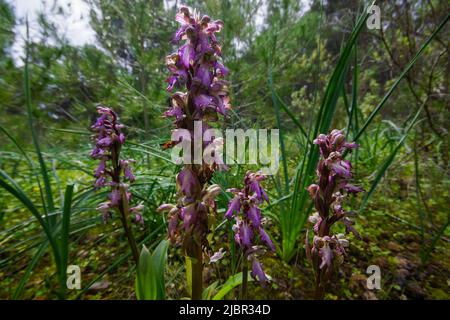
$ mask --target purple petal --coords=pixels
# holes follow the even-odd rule
[[[232,217],[234,212],[235,214],[239,213],[240,209],[240,198],[238,197],[233,198],[229,203],[228,209],[224,217],[230,220]]]
[[[353,142],[350,143],[346,142],[345,144],[344,142],[344,147],[348,149],[354,149],[359,147],[359,145],[357,143]]]
[[[103,176],[101,176],[95,181],[94,186],[95,187],[97,188],[102,187],[106,185],[106,178]]]
[[[326,243],[319,251],[319,255],[321,258],[320,270],[321,269],[323,269],[326,265],[328,269],[330,266],[331,268],[332,264],[333,254],[331,248],[330,248],[328,243]]]
[[[94,174],[94,177],[98,178],[102,175],[103,175],[104,172],[106,167],[106,164],[104,160],[101,160]]]
[[[316,195],[319,189],[319,186],[315,184],[311,184],[313,185],[310,185],[307,189],[310,194],[311,198],[315,198]]]
[[[216,262],[224,257],[225,251],[222,249],[224,248],[220,248],[218,252],[214,253],[210,258],[209,263],[214,263]]]
[[[142,214],[138,213],[136,213],[135,216],[135,222],[138,223],[142,224],[142,225],[144,224],[144,220]]]
[[[191,61],[193,62],[195,55],[195,51],[191,44],[185,44],[185,45],[181,47],[179,51],[180,59],[185,68],[189,68],[190,64],[191,66]]]
[[[111,137],[108,136],[98,140],[97,142],[97,146],[102,147],[107,147],[111,145],[112,144],[112,140]]]
[[[209,50],[210,46],[209,41],[207,36],[202,33],[200,33],[198,37],[198,44],[196,50],[199,56],[202,55],[204,55],[207,51],[211,51]]]
[[[158,207],[157,211],[160,212],[168,212],[175,208],[176,207],[172,204],[162,204],[162,205]]]
[[[134,182],[135,180],[135,176],[133,175],[131,167],[129,165],[125,167],[124,172],[125,178],[127,178],[130,182]]]
[[[365,190],[357,186],[356,186],[348,183],[343,186],[343,189],[349,193],[357,193],[362,192]]]
[[[189,230],[190,226],[191,226],[192,214],[192,210],[189,210],[185,208],[181,208],[181,215],[183,219],[183,226],[186,231]]]
[[[347,177],[347,178],[351,177],[351,166],[349,161],[345,160],[336,160],[327,163],[328,168],[331,170],[336,174],[340,176]]]
[[[321,155],[326,156],[328,155],[330,151],[328,149],[327,136],[323,134],[321,134],[312,142],[315,144],[319,146],[320,151]]]
[[[177,82],[178,78],[178,77],[173,75],[172,77],[171,75],[167,81],[169,85],[168,84],[167,91],[172,91],[173,89],[173,88]]]
[[[215,61],[215,67],[216,71],[220,77],[224,77],[228,75],[229,71],[220,61]]]
[[[206,33],[211,33],[211,34],[216,32],[220,32],[223,27],[223,22],[220,20],[215,20],[217,21],[210,22],[205,30]]]
[[[112,190],[109,196],[109,198],[111,202],[111,206],[115,206],[119,205],[119,201],[121,200],[121,194],[120,190],[115,189],[113,190]]]
[[[316,222],[313,227],[313,230],[315,234],[318,234],[320,228],[323,221],[322,217],[319,216]]]
[[[125,140],[125,135],[122,133],[120,133],[118,139],[120,143],[120,144],[124,144]]]
[[[252,224],[255,229],[259,229],[259,228],[261,224],[261,216],[259,208],[255,206],[252,206],[248,211],[247,213],[250,220],[251,222],[252,220]]]
[[[201,64],[199,68],[197,69],[196,76],[201,82],[205,87],[209,87],[211,83],[212,79],[212,74],[208,66],[204,64]]]
[[[184,114],[183,109],[177,106],[174,106],[168,110],[164,113],[164,116],[169,117],[173,117],[173,116],[178,120],[182,119],[184,116]]]
[[[177,231],[178,223],[179,220],[177,215],[171,215],[169,218],[168,224],[168,228],[169,238],[173,241],[175,240],[175,236]]]
[[[243,246],[248,248],[252,246],[251,240],[253,236],[253,233],[251,229],[247,223],[243,222],[241,223],[239,230],[239,237],[240,241]]]
[[[267,277],[262,268],[262,265],[255,257],[252,262],[252,270],[251,274],[253,278],[257,279],[261,284],[265,283],[268,281]]]
[[[194,103],[198,108],[202,108],[202,109],[211,105],[212,101],[212,97],[209,96],[204,94],[199,94],[194,97]]]
[[[104,156],[106,152],[105,150],[101,148],[96,147],[92,150],[91,155],[91,157],[95,159],[99,159],[103,157]]]
[[[269,236],[262,227],[261,229],[260,227],[259,231],[260,235],[262,241],[267,244],[269,248],[273,251],[275,251],[275,247]]]
[[[182,193],[189,197],[196,193],[199,187],[200,186],[197,178],[189,168],[184,168],[177,176],[177,182],[179,186]]]
[[[188,26],[188,24],[184,24],[177,30],[173,38],[172,39],[172,43],[178,43],[181,39],[182,37],[185,33],[186,29]],[[181,22],[185,23],[184,17],[179,17],[181,18],[180,21],[183,21]]]
[[[107,115],[104,114],[100,116],[97,120],[95,124],[90,127],[93,129],[103,126],[104,120],[107,119]]]

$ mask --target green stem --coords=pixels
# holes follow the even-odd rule
[[[242,269],[242,277],[241,296],[241,300],[247,300],[247,293],[248,275],[248,265],[247,258],[244,254],[242,264],[243,264]]]
[[[320,269],[317,269],[316,278],[316,283],[315,290],[314,299],[318,300],[322,300],[324,297],[324,293],[323,286],[321,283],[321,273]]]
[[[132,252],[133,258],[135,261],[136,265],[138,265],[139,259],[139,253],[137,245],[131,228],[128,223],[129,210],[129,206],[128,202],[126,198],[126,192],[122,187],[121,190],[122,200],[119,206],[119,211],[122,224],[130,247]]]
[[[192,290],[191,296],[192,300],[202,300],[203,282],[203,272],[202,251],[201,244],[195,243],[193,249],[195,257],[191,260],[192,265],[191,268]]]

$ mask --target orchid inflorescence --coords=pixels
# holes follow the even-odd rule
[[[228,83],[222,78],[229,73],[221,61],[221,48],[214,33],[222,31],[223,23],[218,20],[214,21],[206,15],[202,16],[186,7],[182,6],[176,16],[176,21],[181,24],[172,40],[173,44],[183,43],[177,51],[166,58],[166,63],[170,73],[167,90],[171,91],[176,87],[185,91],[172,93],[169,109],[163,115],[174,118],[175,129],[186,129],[194,138],[194,123],[199,120],[202,125],[202,130],[207,130],[210,123],[218,121],[220,115],[224,115],[229,108]],[[221,169],[222,165],[214,162],[207,164],[203,161],[199,164],[186,164],[178,174],[176,178],[178,193],[178,199],[176,205],[166,204],[162,205],[158,211],[168,211],[169,237],[174,243],[182,243],[187,256],[194,258],[197,264],[201,265],[203,248],[208,247],[207,235],[209,231],[208,214],[216,212],[215,197],[222,191],[218,185],[208,185],[216,169]],[[203,143],[202,148],[206,147],[209,143]],[[210,143],[217,143],[216,139]]]
[[[228,69],[221,63],[221,48],[214,33],[220,32],[223,26],[223,22],[219,20],[213,21],[207,15],[201,16],[195,11],[191,14],[189,8],[182,6],[176,16],[176,21],[182,24],[171,41],[176,45],[182,40],[186,41],[176,52],[166,57],[166,64],[171,74],[167,81],[169,84],[167,90],[171,92],[175,86],[180,87],[184,86],[187,92],[177,92],[173,94],[170,108],[164,115],[175,117],[177,126],[189,129],[192,120],[202,120],[209,116],[217,119],[217,113],[224,115],[230,107],[228,93],[228,82],[221,79],[228,74]]]
[[[134,215],[134,221],[143,224],[144,222],[141,212],[143,208],[142,204],[130,208],[131,193],[128,190],[128,186],[125,182],[131,183],[135,181],[131,166],[134,160],[130,159],[126,160],[120,159],[121,148],[125,141],[125,135],[120,131],[124,126],[118,122],[118,117],[116,113],[108,107],[98,106],[97,111],[100,115],[96,122],[91,128],[95,133],[94,138],[95,142],[95,146],[91,153],[91,157],[99,161],[99,164],[94,174],[96,180],[94,184],[94,188],[110,187],[111,191],[108,196],[108,200],[99,204],[97,208],[102,214],[104,222],[107,222],[114,210],[119,213],[126,232],[127,236],[131,237],[131,230],[128,225],[127,220],[129,215]],[[135,246],[134,239],[129,239],[135,259],[137,260],[137,248],[132,248]]]
[[[202,121],[203,130],[207,128],[207,121],[218,120],[218,113],[224,115],[228,107],[227,81],[220,79],[229,72],[220,61],[221,50],[214,33],[220,31],[223,25],[222,21],[213,21],[207,16],[200,17],[198,13],[194,11],[191,15],[189,8],[182,6],[176,16],[176,20],[181,24],[173,39],[173,43],[185,42],[176,53],[170,55],[165,59],[170,73],[168,90],[170,91],[176,86],[185,88],[186,92],[177,92],[172,95],[170,108],[164,115],[175,118],[175,127],[189,130],[193,136],[193,121]],[[169,235],[172,241],[176,242],[184,234],[181,240],[188,249],[192,240],[206,245],[206,235],[208,231],[208,223],[207,214],[210,209],[215,210],[214,198],[220,192],[220,188],[216,185],[205,188],[218,164],[209,165],[204,163],[200,165],[185,165],[178,175],[176,179],[180,197],[177,205],[164,205],[160,207],[160,211],[169,211]],[[183,228],[179,228],[182,222]]]
[[[95,146],[91,153],[92,158],[99,160],[99,164],[94,174],[96,180],[94,186],[98,188],[107,186],[111,186],[111,191],[108,197],[108,201],[101,203],[98,207],[99,211],[103,213],[103,218],[106,222],[111,214],[111,210],[120,206],[122,201],[122,194],[126,195],[124,198],[129,204],[131,196],[131,193],[127,191],[128,186],[123,181],[127,181],[131,183],[135,181],[135,177],[133,174],[130,164],[136,162],[132,159],[124,160],[120,159],[120,154],[121,148],[125,141],[125,136],[121,131],[123,125],[119,123],[117,114],[109,108],[98,105],[97,110],[100,115],[96,122],[91,128],[95,133]],[[130,208],[130,212],[135,213],[135,222],[143,223],[143,218],[140,212],[143,208],[141,204],[134,207]]]
[[[262,265],[257,257],[265,252],[264,246],[275,252],[275,247],[269,236],[264,230],[260,207],[259,206],[264,202],[270,203],[268,197],[264,189],[261,187],[260,182],[265,179],[265,176],[259,172],[255,173],[248,171],[244,177],[244,189],[229,189],[228,191],[234,193],[234,198],[230,200],[228,208],[225,217],[230,220],[234,218],[235,222],[233,229],[235,236],[235,240],[242,250],[244,259],[251,261],[252,265],[252,276],[258,280],[262,284],[266,283],[268,279],[262,268]]]
[[[318,184],[312,184],[307,188],[313,200],[316,211],[308,220],[314,224],[313,230],[314,234],[312,249],[310,246],[308,236],[306,236],[306,247],[307,255],[312,263],[316,273],[316,293],[319,299],[323,292],[323,287],[330,277],[333,271],[334,263],[341,264],[346,253],[345,249],[349,243],[343,234],[334,235],[330,228],[337,222],[343,222],[347,234],[351,232],[358,238],[360,238],[358,232],[352,227],[353,223],[348,217],[353,213],[343,210],[343,202],[347,195],[362,192],[362,189],[350,183],[352,176],[350,161],[343,159],[346,151],[357,148],[357,144],[346,142],[345,136],[341,130],[334,130],[327,135],[321,134],[315,139],[313,143],[318,145],[321,157],[317,166]]]

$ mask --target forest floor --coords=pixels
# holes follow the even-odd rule
[[[414,205],[409,207],[399,200],[392,200],[387,202],[378,201],[370,206],[364,214],[356,218],[356,228],[362,236],[362,240],[351,238],[345,263],[341,266],[329,285],[325,299],[449,299],[450,262],[448,258],[449,242],[445,235],[430,253],[428,261],[422,264],[420,257],[422,247],[420,233],[412,226],[404,222]],[[249,299],[311,299],[314,295],[314,276],[311,268],[304,256],[303,246],[299,245],[298,255],[288,264],[284,262],[274,254],[263,259],[266,273],[270,275],[271,283],[263,289],[256,283],[249,283]],[[108,225],[101,225],[78,239],[71,245],[75,248],[82,248],[72,253],[71,264],[79,264],[82,271],[82,287],[94,280],[99,274],[114,263],[118,257],[127,252],[126,241],[114,221]],[[133,262],[127,259],[93,284],[79,299],[135,299],[134,293]],[[46,255],[35,269],[25,288],[24,299],[47,299],[56,298],[55,294],[49,294],[53,282],[49,276],[54,272],[50,255]],[[171,248],[169,252],[169,261],[166,274],[167,290],[167,298],[176,299],[187,297],[185,278],[182,256],[178,249]],[[14,263],[0,271],[1,286],[0,291],[0,298],[8,299],[17,285],[29,261],[21,259]],[[379,265],[381,272],[381,290],[367,290],[366,281],[368,276],[366,272],[368,265]],[[208,265],[204,274],[206,283],[216,279],[222,267],[227,272],[225,267],[228,262],[224,260],[220,267]],[[79,291],[71,291],[69,298],[78,298]],[[395,216],[382,214],[394,209],[397,211]],[[238,294],[237,289],[226,298],[232,298]]]

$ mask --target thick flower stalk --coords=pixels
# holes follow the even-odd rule
[[[192,12],[189,8],[182,6],[176,16],[176,21],[181,24],[173,39],[174,44],[182,43],[178,50],[166,58],[166,63],[170,73],[168,80],[168,91],[172,91],[176,87],[183,91],[174,92],[170,100],[170,107],[163,115],[174,118],[175,129],[186,129],[191,135],[192,143],[194,139],[194,127],[197,120],[201,123],[203,132],[208,129],[210,124],[219,120],[219,115],[224,115],[229,108],[228,83],[222,79],[228,72],[221,61],[221,49],[215,34],[222,29],[223,23],[217,20],[213,22],[209,16],[200,16],[196,11]],[[176,177],[178,196],[178,202],[173,205],[168,204],[160,206],[160,211],[168,211],[169,237],[174,243],[181,243],[187,256],[191,258],[192,264],[192,299],[201,299],[202,290],[203,252],[204,248],[208,247],[207,236],[209,232],[208,215],[216,212],[214,199],[220,192],[220,188],[216,185],[208,185],[214,172],[222,164],[214,163],[207,163],[202,160],[200,164],[185,164]],[[206,147],[208,143],[202,143],[202,152]]]
[[[335,266],[341,264],[346,253],[345,249],[349,244],[348,240],[344,238],[344,234],[333,235],[331,228],[335,223],[340,222],[345,225],[346,234],[351,232],[359,239],[359,235],[353,227],[353,223],[348,217],[352,214],[343,209],[343,201],[350,194],[355,194],[364,190],[349,183],[352,177],[350,161],[343,159],[345,151],[358,147],[355,143],[347,143],[341,130],[334,130],[328,135],[321,134],[314,140],[314,144],[318,145],[321,157],[317,166],[318,184],[312,184],[307,188],[313,200],[316,211],[308,220],[314,224],[313,230],[314,234],[312,248],[309,243],[308,233],[306,236],[306,252],[308,257],[312,263],[316,274],[316,298],[321,299],[324,294],[324,287],[329,280],[333,272]]]
[[[251,275],[263,285],[268,281],[267,277],[258,258],[258,257],[266,252],[265,247],[269,248],[271,251],[275,251],[275,247],[269,236],[264,229],[261,212],[259,206],[265,201],[269,203],[268,196],[259,183],[266,178],[262,173],[253,173],[248,171],[244,177],[244,189],[229,189],[228,191],[234,193],[234,198],[230,200],[228,208],[225,217],[230,220],[234,218],[235,222],[233,226],[233,230],[235,234],[235,241],[242,250],[243,275],[242,298],[246,300],[247,270],[248,260],[252,265]]]
[[[117,114],[109,108],[101,106],[97,106],[97,111],[100,115],[96,122],[91,128],[95,133],[94,138],[95,142],[95,146],[91,153],[91,157],[99,161],[99,164],[94,174],[96,180],[94,184],[95,188],[109,187],[111,191],[108,196],[108,200],[99,204],[97,208],[102,214],[103,219],[105,222],[110,218],[113,211],[116,211],[119,215],[135,261],[137,263],[139,259],[138,249],[128,220],[131,214],[136,222],[143,223],[143,218],[141,214],[143,207],[141,204],[134,207],[130,207],[131,194],[128,190],[127,182],[131,183],[135,181],[135,177],[132,172],[131,164],[135,160],[124,160],[120,159],[121,148],[125,141],[125,136],[121,131],[123,125],[119,123]]]

